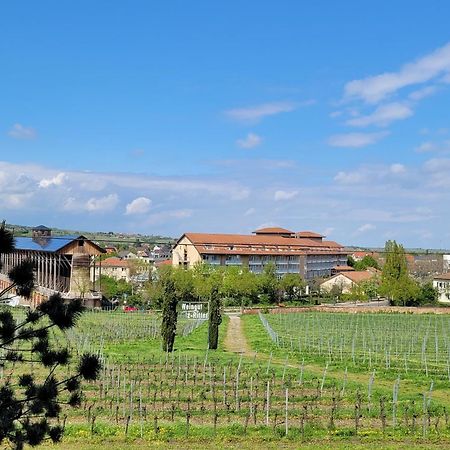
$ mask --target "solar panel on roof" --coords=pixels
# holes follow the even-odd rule
[[[56,252],[80,237],[79,235],[64,235],[66,236],[50,237],[40,237],[36,238],[24,237],[15,237],[15,248],[18,250],[26,250],[48,252]]]

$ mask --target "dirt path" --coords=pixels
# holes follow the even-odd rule
[[[226,351],[245,355],[250,357],[256,355],[251,350],[249,346],[242,327],[241,319],[239,315],[230,315],[229,318],[230,318],[224,343]]]

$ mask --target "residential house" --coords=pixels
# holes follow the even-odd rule
[[[450,304],[450,272],[448,272],[443,274],[435,276],[433,280],[433,286],[438,292],[438,302],[445,304]]]
[[[126,260],[129,259],[137,259],[137,254],[133,253],[135,252],[127,251],[120,251],[118,254],[119,258]]]
[[[353,287],[358,284],[362,282],[368,281],[376,278],[379,272],[375,270],[366,270],[364,271],[347,271],[339,273],[324,281],[320,285],[321,290],[326,292],[330,292],[334,289],[338,289],[342,294],[346,294],[351,292]]]
[[[113,278],[117,280],[124,280],[128,282],[130,281],[131,273],[131,269],[129,260],[118,258],[120,257],[112,257],[104,259],[100,264],[98,264],[95,268],[94,274],[97,279],[102,275],[105,275]]]

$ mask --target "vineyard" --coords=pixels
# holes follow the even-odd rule
[[[87,312],[82,315],[76,327],[68,333],[69,339],[75,348],[79,353],[92,350],[101,351],[106,343],[121,343],[132,342],[138,340],[158,339],[160,335],[161,316],[157,313],[139,312],[126,313],[120,311],[116,312]],[[187,336],[204,321],[200,320],[187,320],[182,317],[178,320],[177,329],[177,334],[181,336]]]
[[[81,407],[67,412],[65,440],[58,448],[99,448],[106,445],[112,448],[134,448],[181,445],[185,447],[201,448],[214,439],[219,447],[237,444],[246,448],[276,446],[282,441],[283,448],[294,448],[311,443],[317,448],[344,447],[353,444],[398,444],[406,441],[425,448],[431,443],[437,448],[446,448],[450,442],[450,411],[449,380],[447,376],[449,316],[424,316],[376,314],[309,313],[299,314],[266,314],[240,317],[252,354],[236,354],[228,351],[224,343],[230,321],[226,316],[220,328],[219,350],[207,351],[207,323],[181,320],[178,327],[175,351],[169,354],[162,351],[159,335],[160,318],[157,314],[89,312],[65,338],[76,352],[95,351],[102,357],[103,367],[100,379],[87,385]],[[62,340],[63,336],[55,333],[54,339]]]
[[[331,365],[368,370],[374,369],[407,374],[411,372],[422,374],[431,379],[442,379],[450,381],[450,315],[372,314],[322,313],[308,312],[306,313],[259,315],[262,324],[276,346],[296,353],[307,360],[316,360]]]

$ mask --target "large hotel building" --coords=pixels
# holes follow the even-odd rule
[[[202,262],[213,265],[232,266],[243,266],[255,273],[261,273],[265,265],[269,263],[275,264],[278,276],[288,273],[297,273],[306,279],[330,276],[336,267],[346,265],[348,253],[343,246],[333,241],[324,240],[324,236],[310,231],[294,232],[281,228],[264,228],[256,231],[251,235],[190,233],[186,233],[177,241],[172,254],[172,262],[174,266],[191,267],[196,264]]]

